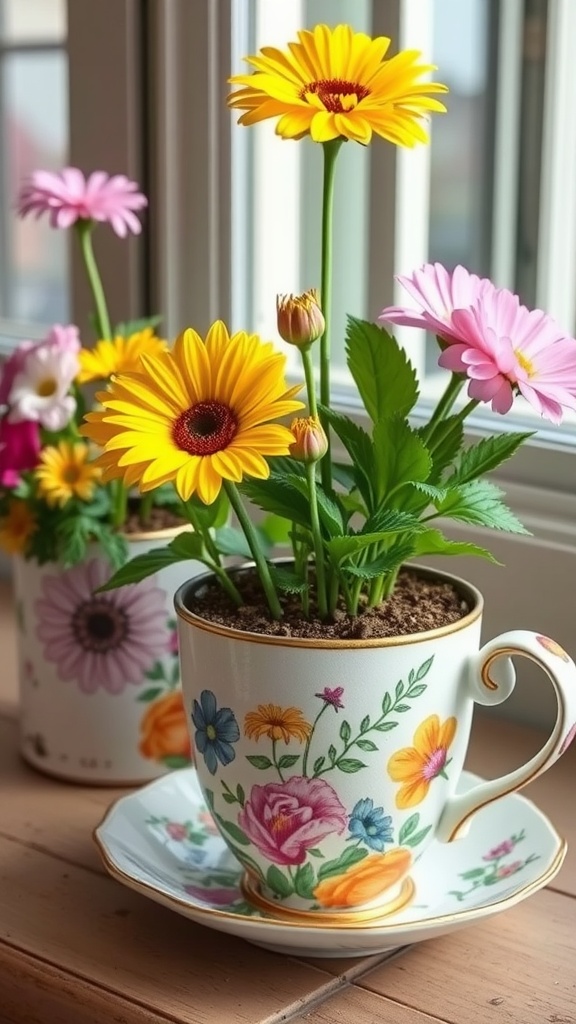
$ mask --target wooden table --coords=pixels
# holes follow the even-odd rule
[[[565,865],[550,887],[500,915],[450,935],[413,946],[398,954],[348,960],[308,959],[273,954],[198,925],[125,888],[105,874],[90,833],[120,791],[76,786],[53,781],[25,766],[17,753],[16,695],[11,607],[7,591],[0,588],[0,787],[0,1024],[278,1024],[289,1021],[311,1024],[507,1024],[576,1024],[576,749],[527,791],[571,844]],[[468,766],[484,774],[501,772],[524,760],[542,741],[537,732],[491,719],[476,724]]]

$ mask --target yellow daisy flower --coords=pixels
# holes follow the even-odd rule
[[[257,740],[265,736],[273,740],[283,740],[287,745],[292,737],[303,743],[307,740],[311,732],[312,727],[303,717],[300,709],[294,707],[282,708],[274,703],[264,705],[258,705],[257,709],[246,714],[244,724],[244,731],[246,736]]]
[[[10,554],[19,554],[24,552],[28,541],[35,531],[36,527],[36,520],[27,503],[18,499],[12,499],[9,504],[7,515],[0,520],[0,546]]]
[[[92,349],[82,348],[79,354],[80,369],[76,378],[78,385],[92,381],[109,379],[112,374],[135,371],[140,369],[140,355],[145,354],[153,357],[166,350],[167,346],[166,341],[157,337],[152,328],[146,328],[127,337],[122,336],[101,340]]]
[[[103,467],[107,480],[117,475],[144,492],[171,481],[184,501],[196,493],[205,504],[211,504],[219,494],[223,480],[238,482],[246,475],[265,479],[270,473],[265,456],[286,455],[295,438],[286,426],[270,422],[303,407],[294,397],[301,387],[285,388],[285,357],[257,336],[240,332],[230,335],[222,321],[213,323],[204,341],[191,327],[178,336],[173,348],[153,357],[143,356],[141,371],[115,376],[107,391],[97,394],[103,409],[87,414],[80,432],[104,449],[97,463]]]
[[[61,440],[57,446],[46,447],[41,453],[39,465],[35,472],[39,495],[45,499],[48,505],[63,507],[71,498],[76,497],[83,501],[88,502],[92,499],[95,487],[101,478],[101,470],[95,463],[88,461],[89,451],[88,446],[81,442],[72,443]]]
[[[341,138],[368,144],[371,140],[373,132],[394,144],[410,147],[429,140],[421,122],[428,112],[445,112],[445,106],[429,94],[448,92],[446,85],[420,80],[436,67],[420,62],[420,51],[403,50],[388,60],[384,59],[391,41],[386,37],[371,38],[342,23],[333,29],[321,23],[312,30],[299,31],[298,42],[291,42],[287,51],[268,46],[247,60],[256,70],[249,74],[233,76],[229,82],[243,87],[228,97],[229,107],[245,111],[238,123],[248,125],[277,116],[276,133],[286,139],[299,139],[309,134],[314,142],[323,142]]]
[[[388,772],[393,781],[403,783],[396,797],[396,805],[400,810],[415,806],[423,801],[427,795],[432,781],[439,775],[443,774],[448,763],[447,757],[449,748],[455,736],[457,724],[455,717],[450,717],[441,725],[438,715],[431,715],[422,722],[416,730],[413,738],[414,746],[403,748],[395,753],[388,761]]]

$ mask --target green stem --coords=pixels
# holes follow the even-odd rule
[[[321,302],[325,323],[325,330],[320,342],[320,400],[326,408],[330,408],[330,341],[332,290],[333,219],[334,182],[335,178],[335,164],[343,139],[339,138],[323,143],[324,161],[321,240]],[[321,465],[322,483],[328,494],[332,488],[330,445]],[[329,425],[327,421],[322,423],[327,437],[330,443]]]
[[[452,373],[445,390],[423,432],[425,440],[429,440],[434,431],[435,426],[446,417],[453,405],[462,387],[465,382],[465,378],[461,374]]]
[[[317,418],[318,414],[313,364],[310,346],[307,346],[300,349],[305,378],[309,409],[312,417]]]
[[[139,506],[139,520],[142,526],[145,526],[149,519],[154,503],[154,491],[149,491],[141,495]]]
[[[312,727],[307,740],[303,756],[302,767],[302,776],[307,778],[307,766],[309,753],[313,735],[317,724],[320,718],[328,706],[328,702],[324,702],[322,707],[315,719],[312,725]]]
[[[307,463],[306,468],[306,473],[310,506],[310,517],[311,529],[314,547],[318,612],[321,619],[326,619],[328,612],[326,593],[326,587],[323,544],[318,509],[316,486],[315,463]]]
[[[230,481],[224,481],[224,486],[234,512],[243,531],[255,562],[259,577],[265,593],[271,613],[274,619],[282,619],[283,613],[276,590],[255,529],[244,507],[236,486]]]
[[[119,479],[111,482],[112,506],[112,524],[115,529],[119,529],[125,524],[127,516],[128,498],[128,492],[122,481]]]
[[[226,570],[221,564],[220,555],[215,545],[209,529],[205,529],[197,515],[195,510],[191,502],[184,502],[187,516],[194,530],[202,539],[204,545],[212,561],[210,567],[219,580],[224,589],[237,607],[242,606],[243,600],[238,590]]]
[[[109,316],[102,283],[96,261],[92,244],[92,234],[94,222],[90,220],[79,220],[76,225],[88,281],[92,292],[95,306],[96,329],[100,339],[111,339],[112,333]]]
[[[440,433],[438,438],[431,437],[432,444],[429,447],[430,454],[433,454],[438,445],[444,441],[456,427],[463,423],[467,417],[479,404],[479,400],[471,399],[460,411],[454,418],[447,433]]]
[[[272,741],[272,758],[274,766],[278,772],[281,782],[285,782],[283,775],[278,763],[276,748],[278,740],[274,739]]]

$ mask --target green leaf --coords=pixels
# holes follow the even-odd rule
[[[290,570],[272,563],[269,567],[272,580],[275,586],[280,590],[287,593],[293,593],[297,594],[304,593],[308,588],[308,583],[300,577]]]
[[[344,560],[356,555],[368,548],[383,541],[389,540],[389,534],[381,532],[367,534],[357,534],[335,538],[326,542],[325,547],[331,562],[336,566],[340,565]]]
[[[235,797],[233,794],[224,792],[222,795],[224,800],[227,804],[232,804],[237,802]]]
[[[372,323],[348,316],[346,339],[347,362],[367,412],[373,422],[398,415],[405,416],[413,409],[418,397],[418,385],[415,371],[408,360],[405,351],[386,330]]]
[[[432,459],[432,468],[428,482],[432,484],[440,484],[444,470],[456,460],[462,448],[464,435],[463,426],[456,414],[448,417],[437,426],[430,442],[430,452]],[[417,430],[420,436],[425,437],[426,426]]]
[[[424,529],[419,519],[412,514],[396,509],[392,509],[378,508],[373,514],[368,517],[360,532],[361,535],[368,533],[395,534],[410,531],[419,531]]]
[[[335,746],[331,744],[328,751],[328,756],[331,763],[333,765],[336,759],[336,756],[337,752]]]
[[[377,724],[374,728],[378,731],[383,732],[389,731],[397,727],[398,722],[394,721],[386,721]]]
[[[406,694],[407,697],[413,699],[421,695],[427,688],[427,684],[416,684],[410,686]]]
[[[418,556],[434,554],[461,556],[475,556],[484,558],[495,564],[500,564],[488,550],[471,542],[454,541],[447,538],[438,529],[430,529],[423,532],[414,538],[414,555]]]
[[[447,491],[447,487],[439,487],[427,482],[419,481],[411,481],[411,486],[418,492],[427,497],[434,503],[442,501],[446,497]]]
[[[128,337],[132,334],[139,333],[147,328],[154,328],[160,325],[163,319],[161,315],[156,315],[148,317],[135,319],[120,323],[115,326],[114,331],[115,335],[120,335],[124,337]]]
[[[400,542],[394,545],[386,552],[369,562],[358,564],[346,562],[342,562],[341,569],[358,578],[367,580],[377,578],[395,570],[414,553],[414,545],[408,541]]]
[[[260,770],[267,770],[273,766],[273,762],[267,757],[263,755],[247,755],[247,759],[252,766]]]
[[[316,776],[321,770],[325,762],[325,757],[320,755],[315,761],[313,765],[313,775]]]
[[[172,770],[176,770],[190,766],[190,759],[180,755],[166,755],[161,759],[163,764],[168,768]]]
[[[368,731],[370,727],[370,716],[366,715],[363,719],[360,725],[360,733],[364,733]]]
[[[421,843],[426,837],[432,828],[432,825],[429,825],[422,829],[406,840],[406,845],[411,847],[415,847]]]
[[[405,688],[403,683],[401,680],[396,684],[395,691],[395,700],[397,701],[403,696]]]
[[[416,672],[415,681],[419,682],[427,675],[429,671],[432,666],[434,659],[434,654],[421,664]]]
[[[165,681],[165,677],[164,668],[162,663],[157,661],[146,673],[146,677],[152,681],[159,680]]]
[[[372,741],[368,739],[360,739],[356,741],[356,745],[362,750],[368,752],[376,751],[378,748],[376,744]]]
[[[137,700],[141,702],[149,702],[155,700],[163,691],[163,687],[152,687],[148,688],[138,695]]]
[[[374,508],[374,497],[373,482],[376,476],[376,467],[374,447],[369,434],[349,418],[323,406],[319,406],[322,413],[328,421],[344,445],[351,459],[354,476],[358,489],[369,511]]]
[[[311,526],[309,502],[299,489],[292,484],[287,476],[272,472],[268,479],[262,480],[245,478],[240,487],[241,491],[258,507],[265,511],[287,519],[310,530]]]
[[[384,696],[382,702],[382,712],[385,716],[390,710],[392,705],[392,701],[389,693],[387,692]]]
[[[203,792],[208,807],[210,811],[213,811],[214,805],[214,794],[212,790],[206,788]]]
[[[279,546],[288,545],[290,541],[291,521],[283,517],[270,513],[262,519],[259,525],[259,529],[271,546]]]
[[[386,496],[404,484],[427,480],[431,473],[432,461],[427,449],[418,432],[409,425],[408,421],[398,417],[393,419],[380,420],[375,425],[373,434],[376,468],[376,490],[378,506],[386,501]],[[390,500],[401,501],[400,496],[394,495]]]
[[[275,865],[271,865],[268,869],[266,875],[266,883],[271,890],[283,898],[286,898],[294,893],[294,887],[290,879],[281,872]]]
[[[443,502],[436,506],[439,514],[452,519],[517,534],[531,535],[512,512],[500,499],[503,492],[488,481],[475,480],[451,490]]]
[[[358,759],[350,758],[342,758],[337,761],[337,767],[342,771],[348,774],[355,773],[363,768],[367,767],[366,764]]]
[[[105,584],[98,588],[97,593],[107,591],[128,584],[136,583],[161,570],[167,566],[190,559],[205,561],[203,554],[203,543],[200,536],[191,532],[184,532],[176,537],[167,546],[155,548],[143,554],[136,556],[117,570]]]
[[[487,868],[477,868],[471,869],[465,872],[459,873],[459,876],[464,880],[472,880],[477,879],[483,877]]]
[[[299,759],[301,755],[284,755],[279,758],[278,765],[279,769],[284,769],[292,767]]]
[[[351,729],[349,723],[345,720],[343,720],[340,726],[339,735],[342,741],[347,744],[350,738],[351,734]]]
[[[297,894],[304,899],[312,899],[314,895],[314,890],[317,884],[314,871],[310,863],[306,863],[297,867],[294,879],[294,887]]]
[[[319,858],[324,858],[324,855],[320,849],[316,848],[309,848],[308,851],[309,855]]]
[[[187,502],[183,503],[185,516],[198,522],[200,529],[206,531],[210,529],[217,529],[225,525],[230,515],[230,508],[228,498],[223,488],[214,502],[209,505],[205,505],[197,496],[192,496]],[[188,508],[192,509],[192,516],[189,515]]]
[[[236,791],[236,798],[238,802],[243,807],[245,803],[245,792],[241,784],[237,784]]]
[[[351,492],[356,486],[356,479],[352,467],[347,464],[334,462],[332,466],[332,471],[334,479],[343,487],[346,492]]]
[[[341,874],[364,858],[369,851],[358,847],[347,847],[338,858],[327,861],[319,867],[318,874],[319,882],[323,879]]]
[[[398,837],[398,845],[405,845],[407,840],[418,828],[420,816],[418,812],[414,812],[402,825]]]
[[[237,844],[244,846],[250,846],[250,841],[242,829],[234,823],[226,821],[219,815],[217,815],[217,820],[220,825],[232,838]]]
[[[510,458],[525,441],[534,436],[534,432],[502,434],[484,438],[476,444],[469,447],[462,453],[458,466],[455,472],[446,482],[448,486],[463,484],[486,474]]]
[[[342,535],[344,528],[342,513],[336,501],[327,496],[320,483],[316,481],[316,495],[320,522],[330,537],[336,537]],[[300,492],[309,503],[309,489],[307,480],[292,473],[286,480]]]
[[[244,533],[239,529],[228,526],[223,526],[215,531],[214,540],[216,547],[220,554],[235,556],[239,556],[248,560],[252,560],[252,554]]]

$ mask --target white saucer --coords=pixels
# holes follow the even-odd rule
[[[238,885],[243,872],[220,837],[205,806],[194,769],[188,768],[173,772],[120,799],[113,804],[93,834],[108,872],[120,882],[203,925],[240,937],[271,950],[288,954],[335,957],[377,954],[402,945],[428,939],[505,910],[544,886],[559,872],[567,847],[544,815],[531,802],[515,794],[503,798],[478,812],[466,837],[448,845],[434,843],[414,866],[411,876],[416,889],[412,902],[398,913],[378,920],[338,927],[286,921],[253,909],[245,902]],[[469,773],[463,773],[459,789],[465,790],[479,779]]]

